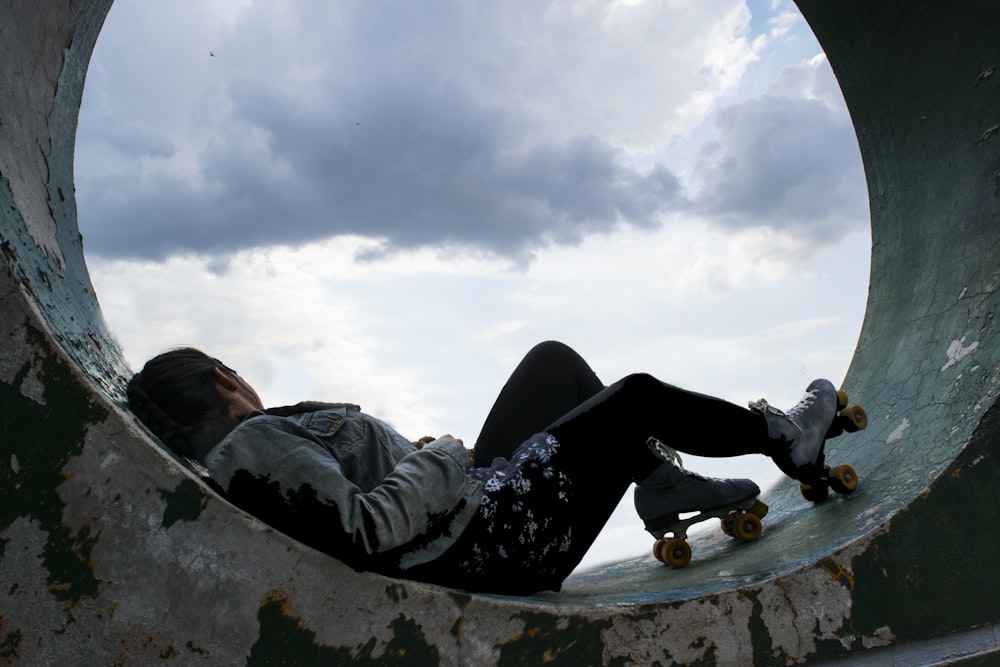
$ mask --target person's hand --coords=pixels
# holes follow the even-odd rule
[[[417,449],[421,449],[427,444],[435,440],[448,440],[455,441],[461,444],[464,444],[462,440],[454,437],[450,434],[446,434],[438,437],[424,436],[417,441],[412,443]]]
[[[457,442],[464,445],[464,441],[449,434],[445,434],[437,438],[430,436],[425,436],[414,442],[413,445],[418,449],[422,449],[427,444],[435,440],[449,440]],[[474,461],[473,452],[471,449],[467,449],[468,459],[468,467],[470,468],[474,467]]]
[[[422,449],[425,445],[437,438],[430,436],[424,436],[418,440],[412,443],[417,449]]]

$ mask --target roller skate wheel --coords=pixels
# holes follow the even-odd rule
[[[848,396],[844,390],[841,389],[836,391],[837,399],[837,409],[840,410],[844,409],[848,404]]]
[[[845,431],[854,432],[865,429],[868,424],[868,420],[866,412],[860,405],[853,405],[852,406],[843,408],[840,412],[840,415],[845,418]]]
[[[661,539],[654,544],[654,555],[659,561],[676,568],[683,567],[688,564],[691,558],[691,548],[685,540],[677,538]]]
[[[831,468],[829,474],[830,482],[830,486],[836,493],[844,495],[852,493],[856,490],[858,483],[857,475],[852,467],[848,465],[842,465]]]
[[[665,562],[661,554],[661,547],[665,545],[665,540],[661,539],[657,539],[654,544],[653,549],[653,554],[655,558],[661,562]]]
[[[761,535],[762,526],[760,518],[755,514],[747,512],[742,514],[734,520],[733,526],[735,536],[742,541],[747,542],[756,540]]]
[[[745,509],[745,513],[734,510],[729,512],[727,516],[721,519],[722,529],[725,534],[731,537],[740,537],[737,533],[736,526],[739,521],[748,514],[756,517],[758,521],[764,518],[768,512],[769,506],[757,498],[751,507]]]
[[[747,511],[752,514],[756,515],[758,518],[763,519],[766,515],[769,509],[768,505],[758,499],[751,508]]]
[[[734,528],[734,522],[738,513],[734,511],[729,513],[726,517],[720,519],[721,526],[722,530],[726,535],[731,537],[735,535]]]
[[[800,483],[800,492],[805,499],[811,502],[821,502],[828,497],[828,488],[824,485],[812,486],[804,483]]]

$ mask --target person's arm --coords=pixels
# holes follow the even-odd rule
[[[424,533],[433,519],[454,511],[467,496],[470,482],[467,475],[468,455],[460,440],[440,438],[405,456],[378,486],[365,493],[345,476],[338,461],[326,450],[312,441],[270,428],[269,424],[251,422],[244,425],[207,457],[206,464],[213,478],[234,503],[297,538],[326,551],[342,554],[344,549],[355,556],[383,552],[408,543]]]
[[[468,454],[461,442],[450,438],[438,438],[404,457],[382,483],[367,493],[362,493],[354,486],[349,492],[350,502],[346,525],[367,553],[385,551],[407,543],[425,533],[432,518],[452,511],[466,497],[469,480],[467,474]]]
[[[430,436],[424,436],[418,440],[411,443],[416,449],[420,449],[429,443],[439,439],[449,439],[457,441],[460,444],[464,444],[462,440],[454,438],[450,435],[442,435],[437,438]],[[465,449],[468,461],[467,464],[470,468],[474,466],[474,461],[473,450],[467,448]]]

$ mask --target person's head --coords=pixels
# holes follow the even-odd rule
[[[165,352],[149,360],[128,384],[127,395],[130,408],[143,423],[168,446],[181,454],[197,458],[204,453],[203,448],[218,441],[249,413],[264,408],[254,389],[234,371],[218,360],[194,348],[180,348]]]

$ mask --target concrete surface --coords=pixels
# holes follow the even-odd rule
[[[93,664],[441,664],[778,665],[850,659],[858,664],[900,664],[894,656],[918,656],[926,664],[990,660],[1000,649],[1000,540],[997,536],[1000,357],[995,320],[1000,279],[1000,5],[993,0],[799,0],[800,7],[830,58],[856,127],[869,185],[872,217],[872,280],[866,319],[846,385],[872,418],[868,431],[830,442],[829,460],[854,464],[862,479],[858,493],[810,509],[791,482],[770,493],[766,533],[749,546],[709,536],[696,538],[699,557],[683,570],[666,569],[647,557],[571,578],[562,593],[519,598],[479,596],[357,572],[286,537],[228,505],[146,436],[120,404],[128,368],[103,321],[86,269],[76,219],[72,166],[77,116],[88,60],[111,0],[0,0],[0,452],[0,665]]]

